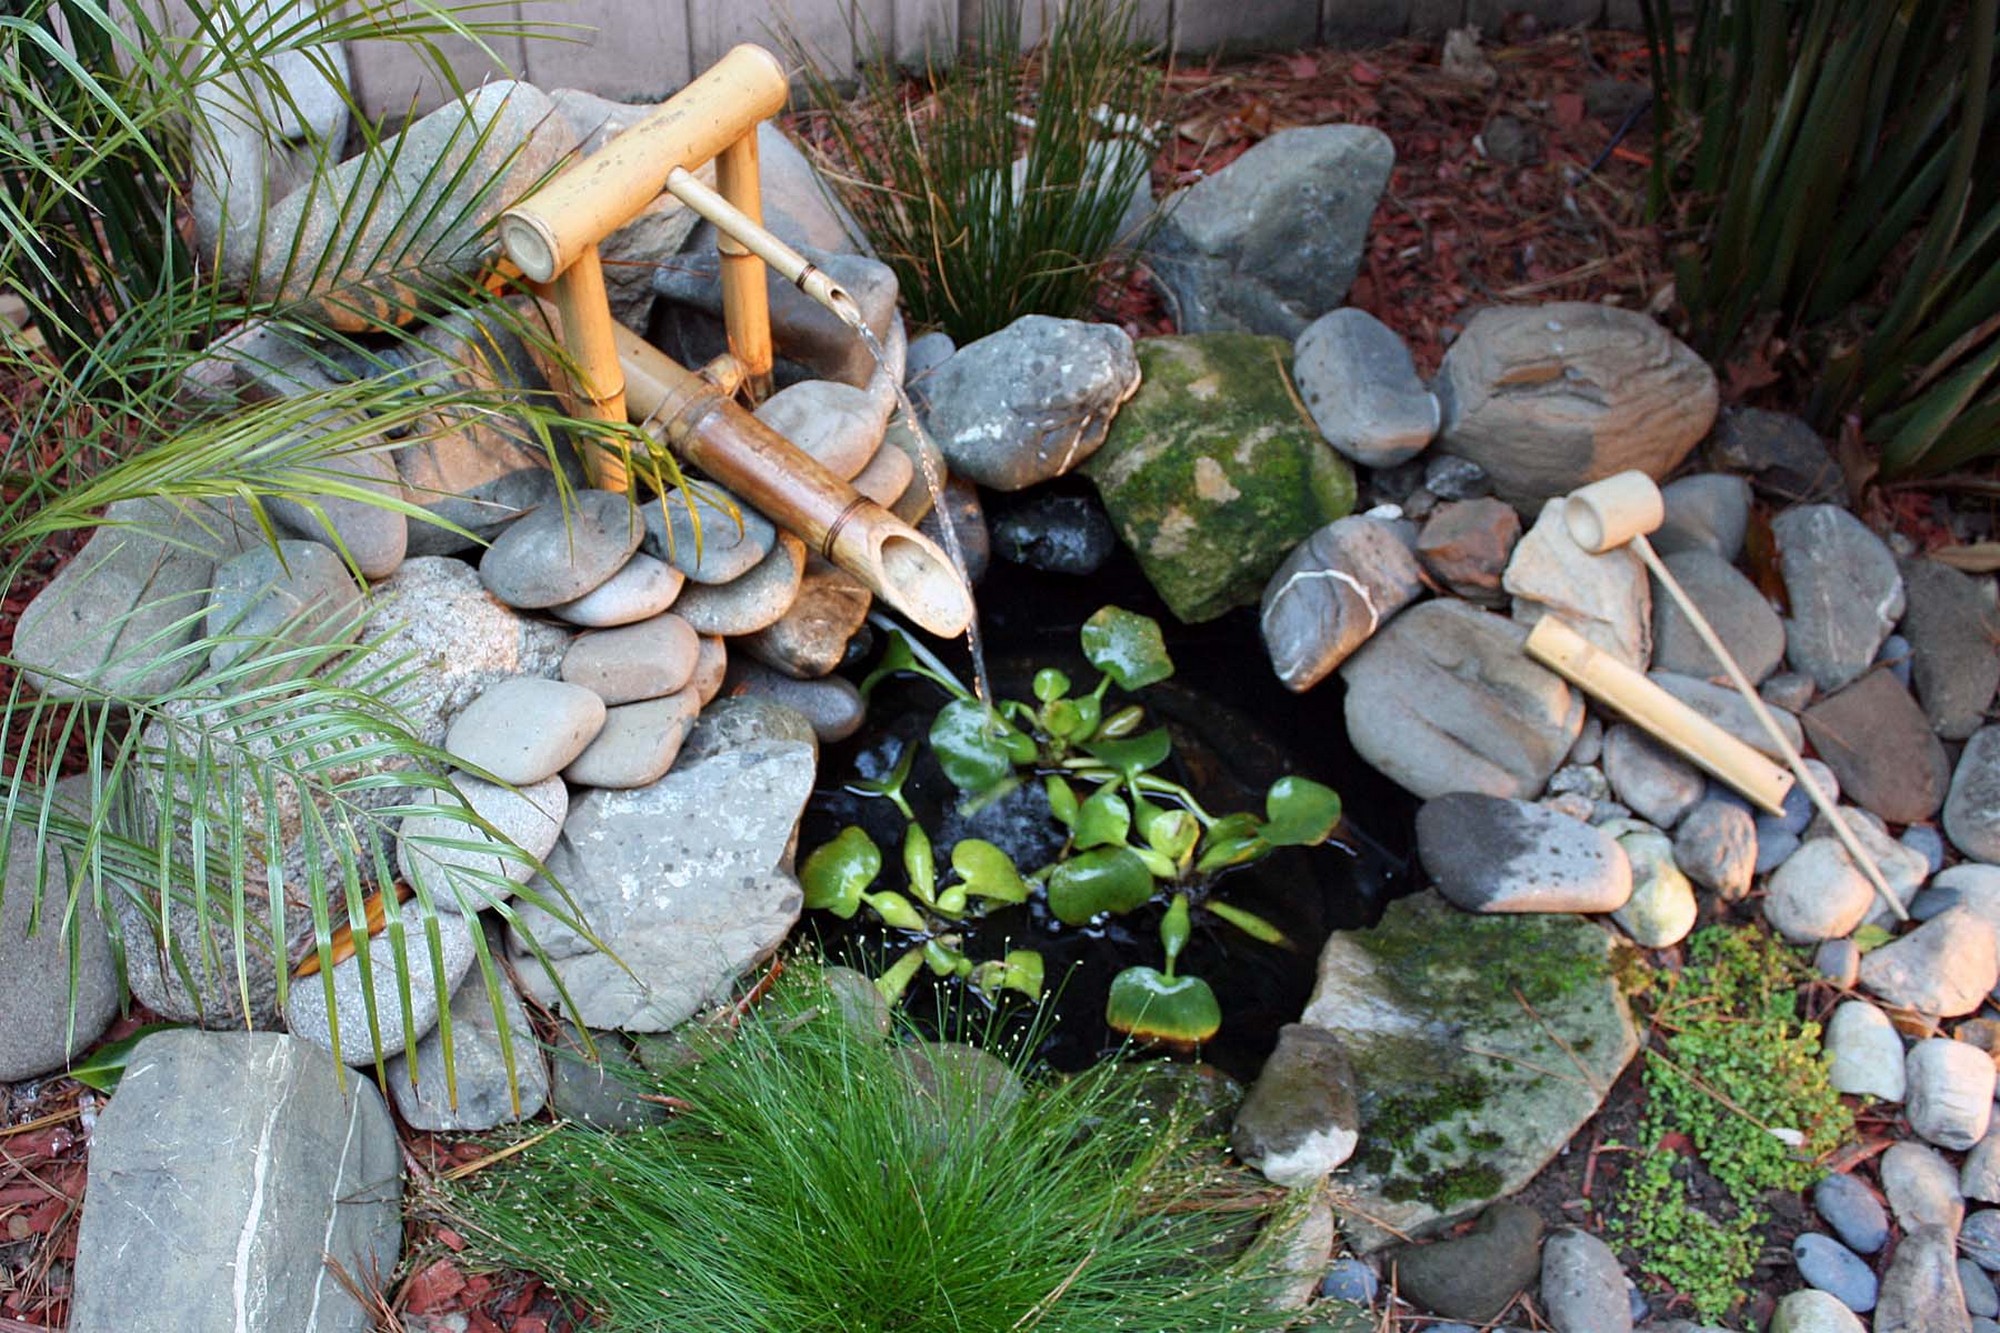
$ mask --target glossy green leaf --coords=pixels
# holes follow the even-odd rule
[[[1176,962],[1191,936],[1191,925],[1188,895],[1184,892],[1175,894],[1160,924],[1159,935],[1167,963],[1167,974],[1171,976]]]
[[[986,707],[975,700],[953,700],[938,712],[928,735],[946,776],[962,791],[975,794],[986,791],[1012,775],[1015,762],[1003,738],[1005,726]]]
[[[67,1075],[102,1093],[113,1093],[125,1070],[132,1052],[145,1037],[157,1032],[175,1029],[184,1025],[168,1023],[155,1023],[142,1026],[123,1038],[99,1046],[90,1052],[86,1058],[66,1069]]]
[[[1044,964],[1040,954],[1030,950],[1011,950],[1003,960],[991,960],[978,964],[970,975],[971,984],[982,991],[991,992],[1003,989],[1014,990],[1031,999],[1040,999],[1045,979]]]
[[[1100,913],[1131,911],[1149,901],[1155,890],[1154,879],[1142,860],[1126,847],[1107,847],[1086,851],[1055,866],[1049,876],[1047,894],[1050,910],[1065,924],[1083,925]]]
[[[1309,846],[1324,842],[1339,822],[1342,811],[1341,798],[1330,788],[1306,778],[1293,775],[1282,777],[1272,784],[1266,799],[1267,818],[1261,833],[1264,842],[1274,846]]]
[[[1163,727],[1129,739],[1094,739],[1081,747],[1091,756],[1109,767],[1128,774],[1148,771],[1165,761],[1171,751],[1171,738]]]
[[[891,1006],[899,1003],[924,964],[925,957],[923,948],[912,948],[899,957],[896,962],[874,982],[878,991]]]
[[[1180,868],[1177,862],[1149,846],[1140,846],[1129,848],[1146,866],[1149,872],[1158,879],[1168,881],[1174,880],[1179,876]]]
[[[899,797],[912,769],[918,746],[912,742],[907,742],[902,745],[897,761],[890,771],[879,779],[858,779],[848,784],[848,789],[861,794],[894,798]]]
[[[942,915],[954,919],[962,917],[968,905],[968,895],[963,885],[952,885],[939,892],[935,906],[936,910]]]
[[[1098,738],[1105,740],[1113,740],[1127,737],[1138,731],[1145,721],[1145,710],[1137,705],[1129,705],[1115,712],[1104,720],[1098,732]]]
[[[1080,803],[1073,788],[1059,776],[1051,774],[1044,780],[1044,789],[1053,817],[1066,827],[1073,828],[1080,809]]]
[[[842,919],[851,919],[855,914],[867,888],[879,875],[883,862],[880,849],[859,826],[849,826],[809,855],[800,870],[800,880],[805,892],[805,907],[830,911]]]
[[[892,891],[861,895],[862,899],[881,920],[892,928],[913,931],[923,931],[929,928],[928,918],[902,894]]]
[[[934,974],[941,977],[955,974],[963,956],[958,950],[936,939],[925,942],[922,950],[925,964]]]
[[[1180,1044],[1195,1044],[1211,1038],[1221,1025],[1220,1006],[1208,984],[1196,977],[1171,978],[1150,967],[1131,967],[1118,974],[1111,985],[1105,1015],[1108,1026],[1137,1038]]]
[[[1071,688],[1070,678],[1063,672],[1055,668],[1044,668],[1035,674],[1032,684],[1033,694],[1039,702],[1047,704],[1067,696]]]
[[[1083,651],[1090,662],[1126,690],[1135,690],[1171,677],[1174,668],[1157,623],[1150,618],[1110,605],[1094,613],[1081,629]]]
[[[1211,900],[1203,904],[1205,910],[1261,942],[1287,949],[1293,948],[1292,942],[1283,932],[1262,917],[1224,902]]]
[[[859,688],[864,698],[869,697],[876,686],[884,679],[906,672],[915,672],[919,670],[917,661],[901,631],[891,631],[880,662],[864,679]]]
[[[1176,808],[1159,810],[1145,828],[1144,835],[1150,847],[1178,864],[1193,851],[1202,833],[1201,825],[1191,812]]]
[[[1075,823],[1075,844],[1079,849],[1123,845],[1131,828],[1131,811],[1126,802],[1112,786],[1099,787],[1081,803]]]
[[[934,850],[930,838],[921,825],[912,822],[907,825],[902,852],[904,866],[911,891],[927,904],[936,901],[936,871]]]
[[[979,839],[961,839],[952,849],[951,864],[963,881],[962,886],[965,892],[990,901],[1009,903],[1025,902],[1028,896],[1028,889],[1012,859],[994,843]]]
[[[1194,867],[1198,875],[1211,875],[1232,867],[1250,863],[1269,853],[1273,848],[1256,834],[1216,838],[1212,836],[1205,840]]]

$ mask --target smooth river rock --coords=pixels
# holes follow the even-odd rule
[[[1594,827],[1532,803],[1472,793],[1453,793],[1429,800],[1418,812],[1416,823],[1419,857],[1438,891],[1456,906],[1470,912],[1611,912],[1623,907],[1633,891],[1631,864],[1617,841]]]
[[[1391,524],[1369,517],[1349,516],[1317,530],[1287,556],[1264,589],[1258,624],[1279,680],[1294,693],[1310,689],[1341,664],[1384,623],[1423,592],[1423,575],[1412,552]]]

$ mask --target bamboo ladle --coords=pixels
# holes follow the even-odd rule
[[[1563,518],[1573,541],[1593,555],[1628,545],[1681,610],[1790,769],[1790,775],[1636,671],[1600,651],[1553,615],[1545,615],[1528,635],[1527,654],[1622,713],[1646,731],[1768,811],[1779,813],[1794,778],[1830,824],[1851,860],[1898,919],[1908,921],[1908,913],[1832,801],[1808,771],[1801,756],[1703,614],[1664,565],[1646,537],[1664,520],[1664,501],[1650,476],[1636,470],[1619,473],[1576,490],[1564,501]]]

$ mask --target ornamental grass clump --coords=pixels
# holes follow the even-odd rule
[[[1199,1137],[1191,1112],[1149,1110],[1130,1067],[1108,1064],[1064,1081],[1035,1078],[1017,1058],[1018,1093],[994,1083],[993,1067],[961,1079],[959,1061],[931,1063],[932,1078],[912,1078],[921,1048],[856,1026],[818,975],[793,967],[766,999],[692,1064],[659,1074],[646,1090],[673,1111],[665,1125],[624,1134],[567,1124],[443,1197],[442,1205],[477,1257],[531,1271],[589,1303],[608,1329],[691,1329],[769,1333],[895,1330],[991,1331],[1174,1330],[1178,1333],[1279,1327],[1261,1249],[1243,1246],[1274,1202],[1272,1192],[1223,1175],[1219,1147]]]

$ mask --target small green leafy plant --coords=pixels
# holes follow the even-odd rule
[[[1642,1270],[1686,1299],[1704,1322],[1722,1319],[1743,1294],[1761,1244],[1766,1192],[1807,1188],[1822,1172],[1819,1163],[1852,1135],[1852,1115],[1830,1086],[1820,1050],[1818,1024],[1800,1021],[1797,996],[1800,966],[1780,942],[1756,930],[1717,926],[1698,932],[1689,943],[1689,965],[1671,982],[1653,1017],[1654,1033],[1643,1077],[1647,1100],[1639,1154],[1624,1178],[1611,1218],[1610,1235],[1633,1252]],[[1697,1167],[1719,1183],[1733,1207],[1733,1215],[1718,1217],[1697,1205],[1688,1178]]]
[[[1166,900],[1159,931],[1164,965],[1128,967],[1113,980],[1105,1017],[1111,1027],[1139,1038],[1194,1045],[1220,1027],[1221,1008],[1205,980],[1176,972],[1198,909],[1266,943],[1284,945],[1285,936],[1266,920],[1213,896],[1216,877],[1280,848],[1325,842],[1342,816],[1337,793],[1301,776],[1281,776],[1267,791],[1264,813],[1210,814],[1186,787],[1160,774],[1173,749],[1166,728],[1146,729],[1145,711],[1137,703],[1108,709],[1109,690],[1136,691],[1171,677],[1174,668],[1155,621],[1116,607],[1104,607],[1084,624],[1081,636],[1085,658],[1102,673],[1092,690],[1078,694],[1065,672],[1045,668],[1033,678],[1033,700],[985,704],[900,629],[863,688],[868,692],[888,676],[909,673],[933,681],[951,696],[929,727],[928,742],[946,776],[973,809],[1038,780],[1053,818],[1066,831],[1061,851],[1052,862],[1024,875],[1003,849],[983,839],[961,838],[948,851],[950,877],[940,877],[935,847],[904,793],[917,755],[916,744],[905,745],[889,774],[851,783],[850,791],[891,801],[906,820],[901,855],[909,893],[873,888],[885,867],[882,850],[860,826],[848,826],[806,858],[801,873],[808,905],[850,920],[863,909],[913,941],[877,982],[887,998],[898,1000],[922,969],[963,979],[985,993],[1008,989],[1038,997],[1044,984],[1042,959],[1031,950],[1011,950],[1003,959],[975,962],[962,951],[964,925],[992,906],[1023,903],[1038,893],[1056,920],[1074,928]]]

